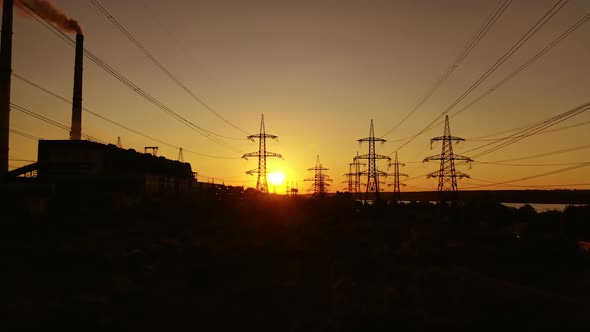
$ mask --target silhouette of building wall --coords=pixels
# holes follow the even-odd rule
[[[39,182],[53,185],[57,193],[64,192],[82,192],[86,191],[113,192],[121,192],[139,194],[160,194],[184,192],[190,191],[195,182],[190,164],[138,152],[119,148],[112,144],[106,145],[94,142],[82,140],[40,140],[38,150],[38,165],[37,176]]]

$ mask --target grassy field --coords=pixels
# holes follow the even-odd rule
[[[36,218],[14,216],[3,219],[4,229],[1,235],[2,263],[2,322],[10,331],[54,328],[87,331],[121,328],[140,331],[178,331],[187,329],[209,331],[351,331],[430,330],[434,328],[454,328],[483,330],[500,328],[561,329],[587,327],[590,322],[590,259],[575,246],[578,240],[587,240],[588,208],[540,214],[525,208],[517,210],[488,202],[471,202],[462,207],[454,208],[423,204],[359,207],[345,195],[323,199],[272,196],[235,198],[221,200],[210,197],[180,197],[149,202],[116,211],[96,207],[80,211],[52,210],[49,214]]]

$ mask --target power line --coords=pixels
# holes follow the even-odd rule
[[[465,106],[451,115],[453,117],[463,112],[490,94],[498,89],[525,69],[562,41],[564,39],[579,28],[590,19],[590,13],[584,16],[536,54],[526,62],[511,73],[498,83]],[[541,122],[536,122],[532,124],[516,128],[507,130],[493,134],[471,138],[468,141],[474,141],[485,140],[485,138],[520,130],[539,123]],[[560,128],[550,131],[543,131],[546,133],[554,132],[588,124],[590,123],[590,122],[584,122],[579,124]],[[495,140],[494,138],[489,140]]]
[[[190,53],[189,49],[186,47],[186,43],[182,40],[177,37],[171,30],[166,27],[164,23],[160,20],[154,10],[149,6],[145,0],[137,0],[135,1],[141,4],[141,5],[150,17],[151,21],[155,22],[162,31],[166,34],[168,39],[174,42],[179,50],[184,54],[185,58],[191,58],[191,65],[197,67],[203,67],[202,63],[196,62],[194,58]],[[200,75],[204,77],[211,82],[217,80],[205,72],[201,72]]]
[[[10,158],[7,160],[11,161],[22,162],[36,162],[35,160],[19,159],[14,159]]]
[[[542,184],[544,185],[539,184],[527,185],[505,184],[505,185],[513,187],[527,188],[544,189],[550,187],[563,187],[582,186],[586,186],[590,185],[590,184],[586,183],[577,183],[575,184]],[[483,180],[485,179],[472,178],[472,180],[474,180],[491,184],[495,183],[495,181]],[[466,184],[470,184],[475,186],[479,186],[480,184],[475,183],[465,182]],[[474,187],[469,187],[472,188],[476,188]]]
[[[452,116],[453,117],[463,112],[499,88],[521,72],[533,63],[558,44],[564,39],[579,28],[590,19],[590,12],[580,19],[573,25],[564,32],[526,62],[511,73],[498,83],[474,100],[459,110],[455,112]]]
[[[27,133],[16,130],[11,128],[9,131],[14,134],[27,138],[32,139],[30,140],[35,140],[37,141],[42,139],[38,137]]]
[[[142,53],[174,82],[195,100],[209,111],[229,125],[247,135],[249,135],[249,133],[243,130],[223,117],[194,93],[153,56],[121,23],[109,12],[106,9],[98,0],[90,0],[100,12],[116,26]]]
[[[535,167],[556,166],[578,165],[582,164],[587,162],[567,163],[544,163],[522,164],[510,164],[506,163],[486,162],[479,162],[476,164],[491,165],[503,166],[520,167]]]
[[[139,95],[167,114],[171,116],[184,125],[216,143],[236,152],[240,153],[242,151],[219,139],[213,136],[225,137],[200,127],[187,119],[181,116],[176,112],[162,103],[121,74],[115,70],[87,49],[85,47],[84,53],[88,58],[101,68]],[[38,22],[55,34],[69,45],[73,47],[75,46],[75,41],[69,36],[51,24],[43,20],[38,19],[38,17],[42,17],[33,9],[21,2],[22,6],[20,7],[23,9]]]
[[[497,161],[491,161],[494,162],[499,163],[503,163],[523,160],[532,159],[549,156],[565,153],[575,151],[586,149],[590,148],[590,144],[585,144],[587,145],[583,145],[564,149],[549,152],[532,155],[523,157],[508,159]],[[480,161],[479,163],[486,163],[485,161],[483,162]],[[490,163],[490,161],[487,162]]]
[[[523,139],[538,133],[557,124],[576,116],[590,109],[590,102],[587,102],[568,111],[548,119],[536,125],[514,134],[480,146],[464,152],[465,153],[471,152],[489,146],[499,143],[497,146],[494,146],[471,157],[475,159],[517,142]]]
[[[552,133],[562,131],[568,129],[574,128],[587,125],[590,124],[590,121],[586,121],[578,123],[571,125],[562,127],[551,130],[547,130],[540,132],[534,135]],[[487,139],[483,138],[477,139],[471,139],[471,141],[494,141],[507,138],[508,137],[502,137],[504,138]],[[527,127],[528,126],[525,126],[514,129],[511,129],[506,132],[511,132],[519,130],[521,130]],[[486,137],[497,136],[497,134],[495,135],[489,135]]]
[[[504,63],[549,21],[555,14],[561,10],[568,0],[558,0],[554,6],[546,13],[507,51],[482,75],[464,92],[450,105],[440,114],[424,128],[390,154],[390,155],[398,151],[410,143],[417,137],[434,127],[440,119],[444,116],[463,100],[482,83]]]
[[[176,149],[180,149],[180,147],[149,135],[145,134],[141,132],[128,127],[108,118],[97,113],[92,111],[85,107],[82,107],[84,111],[121,128],[148,139]],[[50,95],[67,103],[71,104],[72,101],[60,95],[45,88],[40,85],[29,80],[13,72],[12,75],[15,77],[31,86],[36,88]],[[237,157],[224,157],[205,154],[185,149],[183,151],[202,156],[219,159],[240,159]]]
[[[590,162],[586,162],[578,165],[568,167],[548,172],[521,178],[510,180],[482,185],[469,187],[465,187],[462,189],[469,189],[481,187],[485,187],[499,185],[528,180],[541,177],[557,174],[590,166]]]
[[[456,60],[454,62],[439,78],[436,82],[426,93],[412,109],[402,120],[391,129],[386,132],[382,137],[386,136],[396,129],[401,125],[423,105],[450,76],[454,71],[469,54],[487,33],[512,2],[512,0],[500,0],[493,11],[488,17],[485,22],[480,28],[476,34],[463,49]]]
[[[38,119],[61,129],[65,130],[69,132],[71,128],[67,126],[51,119],[29,110],[16,104],[12,103],[10,105],[13,110],[16,110]],[[90,140],[106,144],[106,142],[99,139],[86,134],[81,135],[85,137]]]

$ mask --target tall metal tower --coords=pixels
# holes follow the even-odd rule
[[[260,130],[259,134],[251,135],[247,136],[248,139],[255,142],[256,137],[259,141],[259,148],[257,152],[246,153],[241,157],[247,160],[248,157],[258,157],[258,168],[252,170],[246,171],[246,174],[253,175],[251,174],[257,173],[258,175],[256,189],[262,192],[268,193],[267,174],[266,161],[268,157],[277,157],[282,159],[282,155],[277,153],[271,152],[266,151],[266,138],[277,140],[278,136],[270,134],[265,133],[264,114],[261,118]]]
[[[116,145],[117,147],[122,149],[123,148],[122,143],[120,136],[118,136],[117,139]]]
[[[296,182],[291,181],[290,185],[288,185],[286,190],[288,195],[292,195],[294,196],[298,194],[298,186]]]
[[[393,199],[398,202],[401,200],[401,193],[400,186],[406,186],[405,184],[400,182],[400,176],[401,176],[407,177],[409,175],[400,172],[399,170],[400,166],[405,166],[405,164],[398,161],[398,155],[396,151],[395,155],[395,159],[393,163],[389,163],[388,165],[389,167],[393,166],[394,169],[393,174],[394,181],[393,184]]]
[[[347,175],[347,181],[345,181],[347,184],[347,192],[352,193],[353,193],[353,185],[354,177],[355,173],[353,173],[353,169],[354,163],[349,163],[349,172],[344,174],[346,177]]]
[[[316,163],[315,167],[309,168],[307,169],[314,172],[314,178],[307,178],[303,181],[313,181],[313,187],[314,195],[322,195],[327,192],[327,188],[330,184],[326,182],[329,182],[333,180],[324,172],[330,169],[323,167],[320,161],[319,154],[316,159]]]
[[[353,192],[357,194],[361,192],[361,184],[362,186],[361,176],[363,173],[361,170],[361,166],[366,166],[366,164],[360,162],[360,159],[353,158],[354,170],[354,175]],[[357,158],[359,155],[357,150],[357,152]]]
[[[369,149],[368,154],[362,155],[357,155],[353,160],[368,159],[368,168],[366,172],[368,178],[366,186],[365,199],[365,203],[374,192],[374,199],[379,201],[379,175],[387,175],[387,173],[378,171],[376,160],[383,159],[391,161],[390,157],[383,155],[376,154],[375,142],[385,143],[385,139],[375,137],[374,130],[373,121],[371,118],[370,133],[369,137],[360,139],[357,141],[360,143],[365,142],[369,142]]]
[[[353,158],[353,162],[349,164],[349,172],[344,174],[347,178],[347,191],[354,194],[361,192],[361,187],[362,183],[361,180],[361,176],[363,173],[361,170],[361,166],[366,166],[366,164],[360,162],[360,159]],[[358,157],[358,151],[357,154]]]
[[[459,155],[455,155],[453,152],[453,141],[457,144],[465,139],[453,136],[452,137],[450,130],[448,115],[445,118],[444,135],[430,139],[432,149],[432,144],[436,141],[442,141],[442,147],[441,154],[427,157],[422,161],[425,162],[435,160],[440,160],[440,166],[439,170],[427,175],[427,178],[435,177],[439,177],[438,189],[439,197],[439,201],[442,202],[449,200],[455,202],[458,198],[458,193],[457,178],[469,177],[469,175],[455,170],[455,160],[470,162],[474,161],[471,158]],[[447,192],[452,193],[450,198],[446,193]]]

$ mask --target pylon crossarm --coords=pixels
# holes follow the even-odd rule
[[[359,155],[354,157],[354,160],[365,159],[369,159],[372,157],[368,154],[362,154],[364,155]],[[391,161],[391,157],[383,155],[375,154],[374,157],[374,159],[386,159],[390,161]]]
[[[366,138],[359,139],[357,140],[359,143],[366,142],[372,142],[370,141],[377,142],[386,142],[386,140],[385,139],[373,137],[374,138],[368,137]]]
[[[398,173],[398,176],[402,176],[406,177],[410,176],[408,174],[400,173]]]
[[[438,172],[434,172],[426,175],[427,178],[435,178],[439,176],[439,172],[437,171]]]
[[[252,152],[244,154],[242,157],[242,158],[251,157],[258,157],[260,156],[260,152],[256,151],[257,152]]]
[[[255,134],[247,136],[247,139],[254,141],[255,141],[256,138],[268,138],[277,140],[279,136],[270,134],[262,133],[263,134],[258,133],[260,134]]]
[[[467,174],[462,172],[457,171],[456,173],[456,177],[461,178],[469,178],[471,177]]]
[[[445,156],[444,156],[440,154],[437,155],[429,156],[425,158],[424,159],[422,162],[426,162],[436,160],[441,160],[445,159]]]
[[[245,173],[249,175],[253,175],[253,174],[258,172],[258,170],[256,169],[252,169],[245,172]]]
[[[271,152],[266,152],[265,155],[267,157],[276,157],[278,158],[283,159],[282,155],[277,153]]]
[[[453,155],[449,160],[451,159],[459,161],[472,162],[474,161],[470,158],[465,156],[459,155]]]
[[[449,136],[451,137],[448,137],[448,139],[453,141],[458,144],[459,143],[462,141],[465,141],[465,139],[460,137],[453,136]]]

